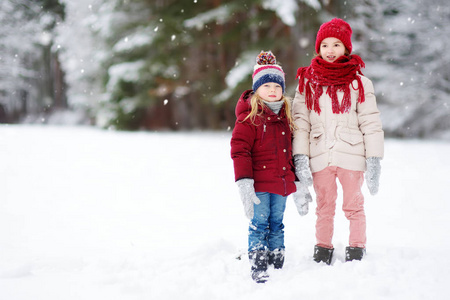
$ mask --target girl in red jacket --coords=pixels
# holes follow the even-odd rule
[[[270,51],[259,53],[253,74],[253,89],[245,91],[241,96],[236,107],[236,121],[231,140],[231,156],[233,160],[236,180],[246,215],[250,220],[248,244],[249,258],[251,263],[252,277],[258,283],[264,282],[268,279],[267,270],[269,264],[273,264],[274,268],[278,269],[282,268],[284,261],[284,230],[283,219],[287,196],[297,191],[292,154],[292,135],[294,124],[291,116],[290,101],[284,96],[285,84],[285,75],[281,67],[277,65],[275,56]],[[310,197],[306,187],[294,194],[294,200],[301,215],[307,214]]]

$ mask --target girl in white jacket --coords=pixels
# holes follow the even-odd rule
[[[320,26],[315,43],[317,55],[312,61],[310,66],[298,69],[299,86],[293,102],[293,117],[298,130],[294,133],[293,150],[296,174],[301,183],[310,184],[312,180],[317,199],[316,243],[314,251],[314,261],[331,263],[334,248],[332,242],[337,194],[336,177],[341,184],[343,191],[343,210],[350,223],[349,245],[346,249],[346,261],[361,260],[365,253],[366,241],[366,221],[364,209],[364,198],[361,191],[365,171],[367,185],[371,194],[376,194],[378,190],[380,171],[380,161],[384,154],[384,135],[374,93],[372,82],[360,73],[365,64],[358,55],[350,55],[352,50],[351,38],[352,30],[349,24],[340,19],[334,19]]]

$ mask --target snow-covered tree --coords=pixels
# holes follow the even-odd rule
[[[255,55],[262,50],[273,50],[286,73],[288,95],[293,95],[296,84],[295,74],[298,67],[308,65],[314,54],[315,35],[321,23],[337,17],[349,20],[353,29],[354,53],[361,55],[368,65],[364,71],[374,82],[385,128],[388,135],[414,137],[439,135],[450,130],[448,104],[450,70],[447,66],[450,59],[449,54],[441,49],[447,49],[449,40],[441,37],[449,35],[449,9],[444,0],[417,1],[357,0],[227,0],[204,1],[188,0],[183,1],[165,0],[86,0],[72,1],[64,0],[67,7],[67,21],[60,27],[58,42],[69,87],[68,95],[72,106],[86,110],[99,126],[123,129],[160,129],[226,128],[234,124],[234,105],[241,92],[251,86],[251,75]]]
[[[450,128],[450,111],[449,107],[450,79],[450,52],[444,50],[450,48],[450,40],[444,37],[450,35],[450,8],[445,0],[415,1],[399,0],[401,1],[374,0],[376,1],[353,1],[355,6],[355,14],[351,20],[355,32],[356,50],[367,60],[367,75],[374,80],[382,114],[385,131],[390,135],[405,137],[425,137],[440,136],[449,132]]]
[[[270,49],[277,53],[279,60],[286,61],[285,70],[294,75],[297,65],[286,63],[303,55],[295,49],[301,48],[290,26],[295,23],[296,13],[305,13],[297,4],[297,0],[281,1],[277,0],[181,1],[160,0],[156,1],[136,0],[82,0],[77,3],[66,1],[68,15],[66,24],[60,27],[60,41],[64,48],[61,54],[67,74],[71,104],[87,108],[99,126],[127,129],[154,128],[187,129],[192,128],[226,128],[234,123],[234,101],[240,89],[249,84],[251,71],[247,68],[242,78],[236,68],[247,57],[256,55],[261,49]],[[314,0],[298,2],[313,13],[312,5],[319,9],[320,3]],[[290,76],[290,82],[294,82],[294,76]],[[253,65],[254,57],[248,60]]]
[[[54,79],[61,79],[62,75],[59,71],[57,58],[54,54],[56,49],[53,48],[53,29],[64,17],[64,7],[56,0],[39,0],[35,1],[15,0],[2,0],[0,4],[0,19],[2,23],[0,29],[0,122],[12,122],[22,118],[27,114],[38,114],[52,108],[55,104],[59,105],[64,101],[63,88],[63,83]],[[56,86],[57,82],[61,84]]]

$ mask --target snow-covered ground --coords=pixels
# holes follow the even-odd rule
[[[364,186],[368,227],[368,250],[366,258],[360,262],[344,263],[344,250],[348,240],[348,224],[341,210],[337,210],[334,239],[336,257],[332,267],[311,261],[314,243],[315,203],[311,205],[309,214],[303,218],[299,216],[290,197],[285,216],[285,240],[287,255],[284,270],[270,270],[270,281],[265,284],[256,284],[250,279],[248,259],[235,259],[246,250],[247,242],[247,223],[235,184],[229,150],[230,133],[120,133],[87,128],[19,126],[0,126],[0,300],[141,299],[443,299],[447,297],[450,277],[449,235],[450,223],[450,144],[438,142],[387,140],[386,157],[383,161],[380,193],[372,197]]]

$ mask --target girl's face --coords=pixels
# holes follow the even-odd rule
[[[343,43],[338,39],[333,37],[328,37],[330,38],[326,38],[321,42],[320,47],[320,52],[319,54],[325,61],[329,62],[333,62],[338,58],[344,55],[345,55],[346,48],[345,47]]]
[[[256,93],[264,100],[268,102],[273,102],[278,101],[282,98],[283,90],[281,85],[277,83],[271,82],[262,85],[257,89]]]

